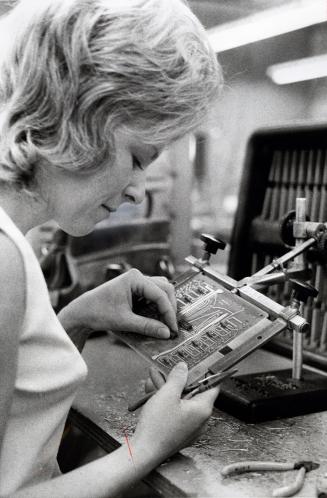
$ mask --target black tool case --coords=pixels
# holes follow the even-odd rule
[[[239,196],[239,202],[231,242],[231,250],[228,271],[229,275],[238,280],[254,273],[277,257],[290,249],[282,243],[280,232],[280,223],[286,213],[295,209],[295,201],[297,197],[307,197],[307,217],[312,221],[327,222],[327,124],[313,124],[285,126],[280,128],[258,130],[251,137],[248,143],[242,181]],[[310,298],[304,308],[304,315],[311,325],[311,329],[304,339],[304,362],[327,371],[327,268],[325,259],[316,257],[313,250],[306,255],[312,272],[311,284],[319,290],[318,298]],[[268,348],[291,357],[292,349],[292,336],[290,332],[283,332],[268,344]],[[289,304],[290,287],[288,283],[271,286],[265,292],[268,296],[284,305]]]

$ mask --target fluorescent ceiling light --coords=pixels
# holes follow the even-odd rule
[[[327,4],[326,0],[294,0],[282,6],[265,10],[238,20],[223,24],[208,30],[209,40],[212,46],[216,52],[222,52],[237,47],[293,31],[323,22],[327,20]]]
[[[299,59],[270,66],[265,73],[271,78],[274,83],[281,85],[314,79],[318,78],[327,77],[327,54],[323,54],[306,58]]]

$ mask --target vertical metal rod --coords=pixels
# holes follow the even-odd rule
[[[281,174],[281,151],[275,151],[274,158],[272,166],[273,169],[272,196],[270,212],[270,220],[278,220],[278,215],[280,200],[280,193],[279,189]]]
[[[264,219],[270,219],[271,208],[272,202],[273,193],[274,181],[275,170],[276,156],[277,152],[275,151],[272,158],[271,166],[269,172],[267,188],[265,192],[265,194],[261,216]]]
[[[258,263],[258,255],[255,251],[252,255],[251,270],[251,274],[255,273],[258,269],[259,268]]]
[[[293,331],[293,358],[292,375],[293,379],[301,380],[302,376],[303,356],[303,334],[299,332]],[[299,308],[299,313],[302,314],[303,312],[303,304],[301,304]]]
[[[285,194],[285,198],[284,205],[281,201],[280,220],[286,212],[294,209],[293,199],[294,199],[296,175],[296,151],[292,150],[287,150],[285,154],[283,166],[283,179],[282,181]],[[290,291],[290,283],[286,280],[283,285],[281,291],[281,302],[284,306],[289,301]],[[287,337],[290,335],[290,331],[286,329],[283,334]]]
[[[303,354],[303,334],[299,332],[293,331],[293,360],[292,375],[295,380],[300,380],[302,376]],[[306,219],[306,198],[296,198],[296,222],[304,222]],[[303,253],[295,257],[295,264],[301,266],[303,269],[304,263],[304,257]],[[302,239],[296,239],[296,247],[302,243]],[[303,313],[303,307],[301,304],[299,308],[300,313]]]
[[[308,152],[306,159],[307,170],[305,182],[305,195],[307,203],[306,207],[306,211],[310,216],[313,200],[313,190],[315,174],[316,158],[315,150],[311,149]],[[310,219],[315,220],[315,217]]]
[[[289,194],[288,189],[290,173],[290,151],[286,150],[283,155],[282,158],[281,184],[280,187],[281,191],[280,196],[279,210],[278,217],[280,219],[284,216],[287,211],[287,206]]]
[[[318,264],[315,269],[315,274],[313,284],[318,291],[318,296],[314,299],[309,297],[309,306],[311,305],[312,309],[311,332],[310,337],[310,345],[317,349],[320,338],[321,330],[321,302],[323,278],[322,266]]]
[[[321,199],[320,206],[318,222],[319,221],[325,222],[327,215],[327,151],[326,149],[323,165],[323,175],[321,193]]]
[[[322,309],[323,318],[322,319],[322,327],[320,343],[320,349],[322,352],[326,352],[327,338],[327,313],[326,306],[327,305],[323,304]]]
[[[268,186],[266,190],[263,204],[262,213],[261,215],[263,219],[269,219],[270,208],[272,200],[272,192],[273,192],[272,188],[269,183]]]
[[[300,154],[298,168],[297,184],[296,193],[296,198],[302,198],[305,194],[305,189],[304,191],[305,183],[305,177],[306,165],[307,167],[305,160],[305,151],[301,149]]]
[[[296,189],[296,184],[298,175],[297,164],[297,151],[293,150],[291,157],[290,174],[289,188],[288,205],[288,211],[293,210],[295,209]]]
[[[310,219],[313,221],[318,221],[319,215],[320,199],[321,195],[322,181],[322,151],[320,148],[317,153],[315,168],[315,173],[313,185],[312,200],[310,215]]]

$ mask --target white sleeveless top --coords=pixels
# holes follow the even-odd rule
[[[17,370],[12,402],[5,430],[3,442],[0,448],[0,495],[9,494],[24,486],[35,484],[52,478],[58,471],[56,458],[66,418],[74,398],[77,388],[87,375],[87,367],[79,352],[66,333],[52,309],[45,281],[37,259],[31,247],[23,235],[4,211],[0,207],[0,230],[8,235],[20,251],[24,263],[26,284],[25,293],[26,311],[20,333]]]

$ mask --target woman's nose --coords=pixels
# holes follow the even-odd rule
[[[135,204],[139,204],[144,200],[145,196],[145,179],[139,180],[141,181],[131,183],[126,189],[124,194],[127,201]]]

